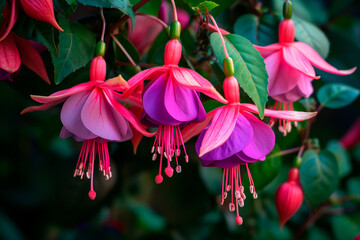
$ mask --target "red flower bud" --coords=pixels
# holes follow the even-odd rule
[[[295,29],[293,21],[291,19],[287,20],[282,20],[279,26],[279,42],[282,43],[290,43],[294,42],[295,34]]]
[[[92,60],[90,70],[90,81],[95,81],[104,82],[104,81],[106,77],[106,63],[102,56],[101,58],[100,56],[98,57],[96,57]]]
[[[21,6],[22,4],[23,9],[27,15],[36,20],[43,21],[48,23],[52,25],[56,28],[61,31],[63,31],[63,30],[58,24],[56,20],[54,15],[53,4],[52,0],[20,0]]]
[[[276,191],[275,196],[275,201],[277,212],[279,217],[280,223],[281,229],[287,221],[297,212],[301,205],[303,201],[303,192],[301,188],[298,183],[299,176],[299,172],[297,168],[292,168],[289,172],[288,181],[280,185]]]

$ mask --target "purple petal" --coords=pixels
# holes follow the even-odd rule
[[[273,131],[268,125],[261,121],[253,115],[244,111],[241,111],[241,114],[243,114],[251,124],[253,131],[253,137],[249,144],[241,151],[249,157],[254,159],[258,159],[262,158],[272,151],[274,147],[275,143],[275,135]]]
[[[178,121],[171,116],[169,114],[166,109],[164,101],[165,94],[166,84],[168,80],[168,73],[164,73],[157,79],[151,82],[149,87],[144,91],[143,98],[144,111],[148,114],[150,118],[164,125],[171,125],[169,126],[179,125],[182,121]]]
[[[200,158],[201,163],[203,167],[212,167],[227,168],[231,168],[236,166],[240,164],[241,165],[247,163],[243,161],[242,161],[236,154],[232,156],[227,158],[220,161],[205,160]]]
[[[88,130],[84,125],[81,119],[81,112],[83,107],[91,92],[92,91],[83,91],[85,92],[80,92],[70,96],[65,102],[62,108],[61,113],[61,120],[65,128],[71,133],[77,137],[83,139],[92,139],[98,136]]]
[[[223,144],[211,151],[205,154],[201,158],[202,160],[221,161],[232,156],[237,153],[244,149],[249,143],[253,137],[253,132],[252,127],[248,120],[243,116],[240,113],[237,118],[236,124],[234,129],[230,136]],[[196,150],[199,155],[200,152],[200,147],[206,132],[208,128],[205,128],[201,133],[196,143]]]
[[[189,122],[195,119],[197,119],[199,110],[199,98],[194,90],[188,89],[183,87],[173,80],[171,75],[168,80],[166,85],[165,96],[164,101],[166,109],[170,116],[179,121],[185,122]],[[200,106],[202,107],[201,101]]]
[[[70,132],[64,127],[62,127],[60,134],[60,136],[59,137],[63,139],[70,137],[73,137],[77,142],[81,142],[85,140],[83,139],[82,139],[76,136]]]
[[[81,116],[82,121],[85,127],[94,134],[104,139],[112,141],[120,141],[118,142],[129,140],[132,136],[132,132],[130,127],[128,121],[109,104],[103,91],[99,90],[99,88],[94,88],[94,89],[89,96],[82,109]]]

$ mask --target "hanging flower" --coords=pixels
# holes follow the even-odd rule
[[[280,185],[276,191],[275,196],[275,202],[278,215],[280,220],[281,229],[287,221],[297,212],[301,205],[303,201],[303,192],[299,184],[299,170],[296,168],[292,168],[289,172],[288,177],[288,181]]]
[[[156,183],[160,183],[164,180],[161,173],[164,156],[167,160],[167,166],[164,171],[169,178],[173,175],[173,169],[170,164],[171,160],[175,157],[176,163],[176,170],[178,173],[182,170],[177,161],[181,151],[179,146],[183,145],[183,141],[180,129],[184,124],[191,122],[200,122],[205,119],[206,113],[199,98],[199,91],[221,102],[226,103],[226,101],[215,89],[210,82],[209,82],[196,72],[189,69],[179,67],[178,64],[181,57],[182,47],[179,41],[180,33],[180,22],[174,21],[171,27],[171,38],[166,45],[164,57],[165,66],[156,67],[140,72],[129,80],[129,90],[123,94],[127,96],[133,92],[135,88],[145,80],[151,80],[145,87],[142,95],[144,111],[142,119],[145,124],[151,127],[158,127],[156,136],[152,150],[154,161],[159,153],[160,157],[159,173],[155,179]],[[185,161],[188,162],[188,157],[184,145]]]
[[[231,202],[229,206],[230,211],[237,211],[236,221],[240,226],[242,223],[242,219],[239,214],[238,206],[243,207],[245,198],[244,189],[241,180],[241,175],[240,166],[244,164],[249,178],[250,188],[250,192],[255,200],[257,196],[254,183],[249,169],[248,164],[260,160],[264,161],[267,154],[271,152],[275,143],[275,137],[274,133],[270,127],[255,117],[250,112],[258,113],[256,106],[251,104],[240,104],[239,86],[238,82],[232,73],[228,74],[228,68],[225,61],[229,61],[233,68],[232,60],[229,58],[224,60],[224,69],[226,77],[224,84],[225,99],[229,102],[224,106],[216,109],[207,114],[207,118],[203,123],[191,124],[182,131],[185,141],[200,133],[200,135],[196,143],[196,150],[200,158],[202,166],[207,167],[219,167],[223,169],[222,199],[220,204],[223,204],[227,196],[227,192],[231,190]],[[281,119],[301,121],[314,117],[316,113],[299,112],[289,111],[275,111],[266,109],[264,115]],[[234,194],[236,202],[234,204]]]
[[[270,96],[277,101],[274,106],[274,109],[294,110],[292,103],[303,97],[308,97],[312,94],[313,90],[311,83],[313,79],[321,78],[315,74],[314,67],[333,74],[342,75],[348,75],[353,73],[357,67],[347,70],[339,70],[329,64],[313,49],[307,44],[300,42],[294,42],[295,36],[295,29],[293,21],[291,19],[291,11],[285,11],[284,19],[279,26],[279,43],[263,47],[259,46],[254,46],[264,58],[269,78],[269,83],[268,87]],[[284,121],[279,123],[279,129],[284,135],[291,130],[291,125],[289,121]],[[288,1],[284,3],[284,9],[288,9],[292,2]],[[270,124],[274,124],[274,119],[272,119]]]
[[[50,84],[43,61],[40,55],[29,41],[11,32],[12,28],[17,20],[18,10],[18,0],[12,0],[10,3],[6,2],[3,12],[3,15],[0,28],[0,69],[8,72],[13,73],[19,69],[21,62],[31,70],[41,77],[44,81]],[[25,0],[20,0],[21,3],[25,12],[34,19],[47,22],[51,24],[59,30],[63,31],[57,23],[54,14],[52,0],[37,0],[33,1]]]
[[[97,56],[92,61],[90,69],[90,82],[80,84],[71,88],[54,93],[47,97],[43,96],[31,96],[33,100],[43,104],[39,106],[29,107],[22,111],[22,114],[33,111],[46,110],[62,102],[64,102],[61,112],[61,119],[63,127],[59,137],[64,138],[71,136],[77,141],[82,141],[83,144],[73,177],[80,176],[82,179],[86,171],[86,176],[91,179],[91,185],[89,193],[89,198],[94,199],[96,194],[93,188],[94,161],[97,153],[99,160],[99,169],[108,180],[111,176],[111,170],[107,142],[110,141],[122,142],[131,139],[133,135],[129,123],[138,131],[147,136],[154,136],[142,128],[139,121],[130,111],[117,101],[119,99],[127,103],[137,104],[132,98],[124,99],[117,91],[121,92],[127,89],[127,82],[120,76],[105,81],[106,71],[106,64],[102,56]]]

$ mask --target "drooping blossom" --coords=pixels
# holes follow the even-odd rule
[[[289,172],[287,181],[279,186],[275,193],[275,199],[276,209],[279,217],[280,223],[281,229],[287,221],[297,212],[301,205],[303,201],[303,192],[299,184],[299,170],[296,168],[292,168]]]
[[[152,150],[154,161],[159,153],[160,157],[159,173],[155,179],[156,183],[160,183],[163,181],[162,172],[162,167],[164,156],[167,160],[167,166],[164,171],[169,178],[173,175],[173,169],[170,164],[172,159],[175,157],[176,167],[176,171],[180,172],[181,168],[178,162],[178,158],[181,152],[180,146],[184,144],[180,130],[183,125],[190,122],[200,122],[205,119],[206,113],[199,98],[199,91],[221,102],[226,103],[226,101],[215,89],[210,82],[194,71],[184,68],[179,67],[178,64],[181,57],[182,47],[179,41],[180,31],[180,23],[175,21],[172,25],[172,39],[166,44],[164,58],[165,65],[160,67],[156,67],[142,71],[133,77],[128,81],[129,89],[123,96],[127,96],[132,93],[137,86],[147,80],[151,81],[145,86],[142,97],[144,110],[142,119],[145,124],[152,127],[158,127],[157,133]],[[188,160],[188,156],[183,145],[186,163]]]
[[[227,105],[218,108],[208,113],[205,121],[201,123],[191,124],[182,131],[185,141],[200,133],[200,135],[196,143],[196,150],[200,158],[202,166],[207,167],[218,167],[223,169],[222,198],[221,203],[222,205],[227,197],[227,192],[231,191],[231,198],[229,206],[230,211],[237,211],[236,223],[241,225],[243,221],[239,214],[239,206],[243,208],[245,199],[244,188],[241,181],[241,175],[240,166],[244,164],[249,178],[250,188],[250,192],[255,200],[257,197],[255,186],[248,165],[259,160],[264,161],[267,154],[271,152],[275,143],[275,135],[271,128],[266,124],[255,117],[252,113],[258,113],[256,106],[251,104],[240,104],[239,86],[238,82],[233,75],[228,76],[228,74],[224,82],[224,89],[225,97],[228,102]],[[316,113],[268,110],[266,109],[264,115],[281,119],[296,121],[302,121],[314,117]]]
[[[15,34],[11,31],[17,19],[19,2],[16,0],[12,0],[5,3],[0,29],[0,69],[8,72],[13,73],[19,69],[21,62],[31,70],[41,77],[45,82],[50,83],[43,61],[40,55],[29,41]],[[62,31],[62,30],[57,23],[54,15],[52,1],[50,0],[37,0],[33,1],[25,0],[21,0],[20,2],[25,12],[30,16],[37,20],[48,22],[58,29]]]
[[[126,99],[121,97],[119,92],[126,90],[128,86],[126,81],[120,76],[105,81],[106,71],[106,62],[101,56],[97,56],[92,61],[90,69],[90,82],[80,84],[68,89],[53,93],[49,97],[32,95],[31,98],[36,101],[43,104],[39,106],[27,107],[22,113],[45,110],[64,102],[61,112],[61,119],[63,126],[60,135],[61,138],[66,138],[71,136],[77,141],[83,142],[82,147],[73,177],[79,176],[83,178],[84,174],[91,179],[91,185],[89,193],[89,198],[94,199],[96,195],[93,186],[94,166],[97,153],[99,160],[99,169],[108,180],[112,176],[111,171],[109,155],[107,144],[108,141],[122,142],[131,139],[133,135],[130,127],[130,123],[138,131],[147,136],[154,136],[142,128],[139,121],[128,109],[118,102],[119,99],[127,103],[137,103],[130,98]]]
[[[295,29],[293,21],[291,19],[291,12],[284,16],[279,26],[279,43],[274,44],[267,46],[255,46],[265,60],[266,67],[269,77],[269,96],[276,100],[274,109],[293,110],[293,103],[303,97],[308,97],[312,94],[313,90],[311,83],[313,79],[321,78],[315,74],[314,67],[333,74],[342,75],[348,75],[353,73],[357,67],[347,70],[339,70],[329,64],[313,49],[305,43],[301,42],[295,42]],[[281,121],[279,124],[279,130],[285,134],[291,130],[291,123],[288,121]],[[284,4],[284,8],[291,3],[288,1]],[[274,119],[272,119],[270,124],[274,124]]]

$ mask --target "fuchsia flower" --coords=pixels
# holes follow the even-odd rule
[[[355,71],[357,67],[347,70],[339,70],[329,64],[313,49],[307,44],[300,42],[294,42],[295,36],[295,29],[293,21],[291,19],[291,10],[284,17],[279,26],[279,43],[263,47],[254,45],[256,49],[260,52],[264,59],[269,77],[269,83],[268,87],[270,96],[277,101],[273,109],[293,110],[292,103],[303,97],[308,97],[312,94],[313,90],[311,83],[313,79],[321,78],[315,74],[314,67],[333,74],[342,75],[349,75]],[[285,134],[291,130],[291,124],[287,120],[279,123],[279,130]],[[292,4],[288,1],[284,3],[284,7]],[[273,118],[270,123],[274,123]]]
[[[270,45],[265,47],[255,46],[264,58],[269,77],[269,96],[280,102],[293,102],[303,97],[309,97],[313,91],[311,84],[312,79],[319,79],[320,77],[316,76],[313,66],[314,66],[324,71],[340,75],[347,75],[352,73],[357,69],[355,68],[348,70],[339,70],[332,66],[322,59],[318,53],[305,43],[299,42],[294,42],[295,31],[294,24],[291,19],[281,21],[279,28],[279,43]]]
[[[298,182],[299,180],[299,170],[296,168],[292,168],[289,172],[288,177],[288,181],[280,185],[276,191],[275,196],[275,202],[278,215],[280,220],[280,223],[281,229],[287,221],[297,212],[301,205],[303,201],[303,192]]]
[[[43,104],[39,106],[28,107],[21,112],[24,113],[41,110],[46,110],[62,102],[64,102],[61,112],[61,119],[63,126],[60,135],[61,139],[71,136],[77,141],[82,141],[83,145],[80,154],[74,175],[83,178],[87,166],[86,176],[91,179],[91,186],[89,196],[91,199],[95,199],[96,194],[93,188],[93,181],[94,163],[97,151],[99,159],[99,169],[107,179],[111,177],[111,170],[107,142],[110,141],[122,142],[131,139],[133,135],[129,123],[138,131],[147,136],[154,136],[142,128],[139,121],[130,111],[117,101],[119,99],[127,103],[137,103],[130,98],[125,100],[117,91],[121,92],[127,89],[127,82],[121,78],[121,76],[104,81],[106,74],[106,64],[104,59],[100,55],[92,60],[90,71],[90,82],[80,84],[71,88],[54,93],[47,97],[31,95],[32,99]]]
[[[257,195],[252,177],[249,169],[248,164],[260,160],[265,160],[267,154],[271,152],[275,143],[275,135],[271,128],[249,112],[258,113],[256,106],[251,104],[240,104],[239,88],[238,81],[232,76],[228,76],[224,82],[225,99],[229,102],[224,106],[216,109],[208,113],[205,121],[201,123],[191,124],[185,128],[182,132],[185,141],[200,133],[200,135],[196,143],[196,150],[200,158],[202,166],[209,167],[219,167],[223,169],[222,199],[221,204],[223,204],[227,196],[227,192],[231,190],[231,202],[229,206],[230,211],[237,211],[236,221],[240,226],[243,221],[239,214],[238,206],[244,206],[245,195],[241,180],[240,165],[246,165],[248,175],[250,184],[250,192],[256,200]],[[314,117],[316,113],[285,111],[265,110],[265,116],[267,116],[294,121],[302,121]],[[236,202],[234,205],[234,193]]]
[[[17,20],[18,10],[18,0],[11,0],[9,4],[6,1],[0,28],[0,68],[10,73],[17,71],[22,63],[42,78],[46,82],[50,84],[43,61],[40,55],[29,41],[11,32],[12,28]],[[31,17],[37,20],[48,22],[58,29],[63,31],[57,23],[54,14],[52,0],[36,0],[32,1],[26,0],[21,0],[20,2],[25,12]]]
[[[143,122],[152,127],[159,127],[152,150],[154,161],[160,153],[160,160],[159,173],[155,178],[156,183],[160,183],[164,180],[161,174],[162,168],[163,157],[167,158],[167,166],[164,171],[169,178],[173,175],[173,169],[170,164],[171,160],[175,155],[176,165],[176,171],[180,172],[181,168],[177,161],[180,154],[180,147],[183,143],[182,136],[180,130],[181,126],[190,122],[200,122],[205,119],[206,113],[199,98],[199,91],[221,102],[226,103],[226,101],[215,89],[210,82],[209,82],[196,72],[189,69],[179,67],[178,64],[181,57],[182,47],[178,39],[180,35],[180,29],[179,22],[174,22],[171,27],[177,29],[176,36],[172,36],[172,40],[169,40],[165,49],[164,59],[165,65],[160,67],[156,67],[140,72],[129,80],[129,89],[123,96],[131,94],[134,89],[145,80],[151,80],[145,87],[142,95],[144,111],[143,114]],[[185,161],[189,161],[184,145]]]

